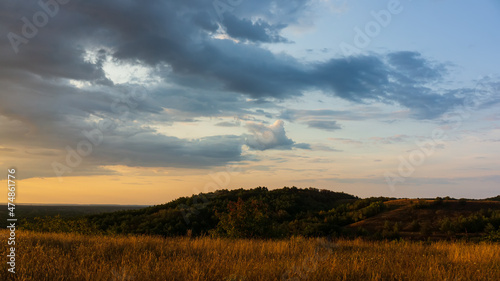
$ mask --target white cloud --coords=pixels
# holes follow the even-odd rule
[[[281,120],[277,120],[271,125],[267,126],[263,123],[247,122],[246,125],[251,134],[246,137],[246,143],[250,148],[258,150],[277,149],[290,149],[294,145],[294,141],[287,137],[284,127],[284,122]]]

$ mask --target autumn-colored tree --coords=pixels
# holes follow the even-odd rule
[[[265,237],[271,231],[271,221],[269,217],[267,204],[263,203],[262,201],[253,199],[253,200],[244,201],[239,197],[237,202],[229,202],[227,206],[227,212],[223,213],[216,213],[220,220],[217,229],[217,233],[225,236],[232,237],[244,238]]]

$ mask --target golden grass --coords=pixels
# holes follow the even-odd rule
[[[430,244],[411,242],[371,242],[360,240],[342,240],[331,242],[321,239],[295,238],[275,241],[269,240],[239,240],[204,238],[166,238],[139,236],[123,237],[90,236],[71,234],[48,234],[17,231],[16,244],[16,280],[56,281],[63,280],[246,280],[427,280],[500,280],[500,244],[476,244],[441,242],[434,242]],[[4,260],[1,267],[0,280],[9,280],[12,274],[7,272],[7,231],[1,231],[0,235],[5,243],[0,252]]]

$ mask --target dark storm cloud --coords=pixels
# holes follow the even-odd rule
[[[279,35],[279,31],[287,26],[285,25],[271,25],[263,20],[259,20],[255,22],[253,22],[248,19],[240,19],[232,15],[228,15],[224,17],[223,23],[225,27],[226,31],[228,35],[235,39],[252,41],[253,42],[276,43],[281,43],[288,42],[287,39]]]
[[[274,54],[257,46],[236,43],[230,40],[218,40],[211,37],[218,19],[209,13],[213,8],[204,1],[154,1],[145,6],[142,2],[130,1],[125,5],[115,2],[86,1],[79,2],[60,12],[61,17],[57,16],[50,22],[44,35],[40,34],[25,45],[20,46],[24,62],[17,66],[34,73],[109,84],[103,74],[100,60],[93,63],[84,60],[84,48],[89,46],[112,50],[108,54],[116,60],[141,63],[154,67],[165,65],[171,66],[176,81],[189,84],[200,80],[218,87],[222,91],[238,92],[256,98],[275,98],[282,99],[302,95],[305,90],[316,89],[355,102],[378,101],[401,104],[413,110],[417,118],[432,118],[447,110],[461,101],[457,97],[432,92],[418,83],[433,81],[445,72],[443,66],[428,62],[417,53],[405,52],[389,54],[387,58],[373,55],[331,60],[312,64],[304,64],[291,57]],[[264,9],[270,5],[258,2],[263,6],[254,6],[255,16],[261,15],[265,18],[253,23],[245,18],[238,18],[231,13],[223,18],[229,33],[249,40],[270,42],[282,37],[276,34],[287,22],[275,25],[266,22]],[[301,14],[299,8],[307,5],[305,1],[298,1],[286,7],[297,7],[292,13]],[[30,13],[22,9],[12,20]],[[33,58],[44,58],[37,64]],[[48,48],[49,44],[58,48]],[[16,59],[10,65],[15,66]]]
[[[258,17],[274,24],[278,23],[285,24],[294,24],[300,21],[311,17],[312,13],[312,8],[313,1],[307,0],[254,0],[250,1],[242,0],[229,1],[217,0],[211,3],[212,4],[219,2],[227,3],[230,5],[221,9],[220,18],[224,19],[229,13],[229,15],[233,14],[239,17],[244,18]],[[219,16],[219,13],[215,13]]]
[[[317,64],[311,77],[325,89],[331,90],[329,92],[348,100],[356,102],[361,102],[365,100],[380,100],[387,95],[384,86],[389,85],[389,78],[390,72],[380,58],[373,56],[362,56],[346,59],[332,59],[324,63]]]
[[[153,167],[199,167],[199,168],[223,165],[229,162],[244,160],[241,154],[242,137],[236,136],[215,136],[192,140],[187,140],[161,135],[154,133],[143,133],[126,138],[115,136],[108,138],[102,146],[98,146],[95,152],[89,161],[95,160],[97,164],[103,162],[113,164],[122,164],[125,160],[128,166]]]
[[[420,119],[433,119],[463,103],[464,99],[449,92],[442,93],[436,92],[425,86],[426,83],[433,82],[447,72],[442,64],[434,68],[433,63],[423,60],[418,53],[405,52],[389,54],[391,63],[384,63],[384,56],[361,56],[343,59],[333,59],[325,63],[318,65],[316,71],[317,83],[322,84],[331,89],[331,93],[350,101],[361,103],[375,101],[390,104],[397,103],[411,110],[413,117]],[[411,70],[412,66],[421,69],[425,74],[417,75]]]
[[[204,89],[182,88],[170,88],[160,87],[155,89],[151,92],[152,98],[157,104],[161,104],[163,108],[175,110],[175,117],[184,116],[188,117],[217,116],[231,116],[243,114],[250,114],[253,108],[257,105],[252,102],[247,102],[244,95],[233,93],[220,92]]]
[[[255,136],[271,128],[253,126],[254,133],[245,140],[236,136],[224,136],[187,140],[162,135],[145,125],[156,122],[194,121],[198,117],[263,115],[254,108],[273,107],[275,101],[301,96],[307,90],[315,90],[356,103],[382,102],[390,104],[397,103],[410,109],[416,118],[435,118],[463,101],[457,91],[437,93],[426,87],[427,83],[439,81],[446,72],[445,67],[427,60],[417,53],[405,52],[332,59],[320,62],[305,63],[284,54],[275,54],[255,43],[287,42],[281,33],[283,28],[310,16],[308,7],[312,2],[307,0],[285,1],[243,1],[220,20],[211,1],[200,0],[138,1],[99,0],[73,1],[58,6],[58,11],[47,17],[47,23],[26,35],[27,23],[20,19],[25,18],[33,25],[33,15],[45,9],[38,3],[50,3],[34,1],[0,1],[0,118],[1,142],[8,148],[19,146],[59,150],[64,155],[66,145],[77,145],[84,131],[94,128],[97,120],[108,119],[118,124],[105,132],[108,139],[87,158],[80,170],[90,173],[100,170],[94,165],[107,165],[120,162],[122,158],[128,158],[130,166],[182,166],[201,167],[221,165],[242,159],[240,146],[244,143],[257,150],[276,149],[308,148],[308,144],[297,144],[284,133],[283,125],[276,125],[269,142],[260,142]],[[130,84],[114,84],[103,70],[105,62],[110,60],[118,64],[129,64],[147,67],[159,78],[155,86],[147,85],[148,97],[124,106],[128,114],[123,115],[123,99],[138,86]],[[333,129],[336,121],[322,121],[311,126]],[[245,42],[215,39],[222,36],[232,37]],[[70,81],[88,85],[82,88],[75,87]]]

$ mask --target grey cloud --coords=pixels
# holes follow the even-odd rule
[[[259,114],[261,114],[266,117],[270,119],[273,118],[273,115],[261,109],[257,109],[255,112]]]
[[[212,20],[212,15],[211,15],[206,11],[200,11],[192,16],[193,22],[194,23],[205,30],[209,31],[210,32],[216,32],[218,28],[218,27],[217,23]]]
[[[350,111],[321,109],[315,110],[309,110],[287,109],[283,110],[279,116],[282,119],[293,122],[297,122],[305,124],[309,127],[331,131],[341,129],[341,125],[336,121],[331,119],[342,120],[346,120],[350,121],[354,120],[381,119],[381,118],[394,117],[395,114],[382,112],[380,109],[367,106],[363,107],[360,107]]]
[[[308,127],[313,128],[320,129],[328,131],[333,131],[338,130],[342,128],[336,121],[332,121],[316,120],[307,121]]]
[[[121,164],[124,159],[127,159],[127,166],[156,167],[181,167],[200,168],[224,165],[230,162],[235,162],[243,160],[241,153],[242,139],[238,136],[216,136],[187,141],[182,139],[155,134],[146,133],[127,138],[117,137],[108,138],[102,146],[97,146],[95,152],[92,156],[97,163]]]
[[[351,116],[352,114],[351,112],[331,110],[326,109],[318,110],[300,110],[290,109],[286,109],[280,113],[280,118],[291,121],[302,120],[310,118],[325,117],[332,117],[341,118],[346,116]],[[350,119],[353,117],[349,118]]]
[[[16,103],[15,107],[5,108],[0,107],[3,116],[0,125],[0,131],[7,133],[0,136],[1,143],[8,144],[14,149],[19,146],[30,148],[24,153],[31,156],[30,163],[35,163],[39,166],[23,164],[24,169],[34,168],[32,172],[25,173],[25,177],[40,176],[55,176],[54,171],[48,167],[54,161],[66,164],[67,146],[73,149],[85,138],[83,132],[95,129],[97,123],[88,118],[103,118],[114,123],[108,130],[102,132],[105,141],[94,148],[92,154],[84,158],[81,165],[74,169],[71,175],[106,174],[114,173],[108,169],[98,168],[101,166],[123,164],[135,166],[182,167],[200,168],[223,165],[242,160],[241,149],[243,142],[241,137],[231,136],[212,137],[195,140],[185,140],[161,135],[143,124],[152,115],[158,114],[157,108],[147,105],[153,102],[147,99],[140,101],[124,115],[112,110],[113,99],[123,93],[114,88],[114,93],[81,91],[69,88],[69,92],[55,91],[54,96],[60,95],[59,99],[40,98],[47,92],[41,91],[38,99],[30,97],[26,92],[20,91],[18,95],[8,96],[7,100],[11,106]],[[129,159],[128,163],[123,163],[123,159]],[[12,108],[20,111],[8,111]],[[131,122],[133,119],[140,122]]]
[[[215,124],[215,126],[226,127],[239,127],[241,124],[238,122],[231,122],[223,121],[225,122],[220,122]]]
[[[394,117],[395,114],[382,112],[380,108],[376,108],[371,106],[361,106],[363,107],[358,107],[353,110],[336,110],[322,109],[310,110],[290,109],[286,109],[281,112],[280,118],[289,121],[303,121],[321,119],[329,119],[333,118],[337,120],[344,120],[353,121],[371,119],[379,119],[383,118]]]
[[[345,138],[329,138],[327,139],[332,141],[339,142],[340,142],[344,144],[354,144],[359,145],[363,144],[363,142],[358,140],[356,140]]]
[[[356,103],[384,102],[390,104],[396,103],[411,109],[414,118],[434,118],[460,104],[463,99],[463,91],[435,92],[424,85],[440,81],[446,72],[443,66],[427,60],[417,53],[399,53],[332,59],[320,62],[303,62],[291,56],[276,54],[256,44],[243,44],[214,38],[220,24],[211,1],[198,0],[142,1],[106,1],[69,1],[28,43],[19,45],[19,54],[15,54],[8,40],[0,44],[0,122],[2,144],[13,149],[24,146],[34,149],[53,149],[63,152],[66,145],[76,145],[83,130],[93,129],[97,119],[110,119],[120,125],[107,132],[108,142],[98,147],[88,161],[94,165],[82,167],[80,171],[102,173],[96,166],[121,162],[120,157],[129,157],[132,165],[185,166],[215,166],[242,159],[241,146],[245,141],[236,136],[223,136],[193,140],[184,140],[162,135],[143,125],[158,122],[167,125],[177,121],[193,121],[199,117],[244,116],[250,120],[254,114],[271,116],[254,108],[276,107],[275,102],[303,95],[307,90],[315,90]],[[286,39],[278,33],[285,27],[298,22],[308,14],[309,0],[244,1],[233,12],[233,17],[225,15],[227,32],[239,38],[254,42],[282,42]],[[107,60],[149,67],[153,74],[160,77],[157,86],[148,85],[149,96],[132,107],[125,117],[110,106],[135,88],[133,84],[113,84],[102,68]],[[256,133],[247,136],[246,144],[256,150],[308,148],[308,144],[298,144],[286,136],[283,125],[250,127]],[[1,1],[0,29],[3,35],[12,32],[22,34],[22,17],[30,17],[40,9],[36,1]],[[347,113],[324,111],[324,119],[329,114],[345,116],[340,118],[358,118]],[[334,121],[312,118],[300,121],[321,120],[323,126],[335,126]],[[70,84],[69,79],[90,84],[81,89]],[[270,131],[271,138],[262,143],[257,136]],[[289,112],[289,120],[300,119],[301,112]],[[421,74],[415,74],[412,67],[421,70]],[[88,57],[94,51],[95,57]]]
[[[450,92],[439,94],[434,92],[430,89],[422,86],[406,85],[392,85],[389,87],[394,88],[394,94],[390,95],[389,99],[402,105],[412,110],[413,117],[419,119],[435,119],[452,110],[464,104],[465,98],[457,96]]]
[[[388,54],[395,57],[394,65],[385,64],[381,56],[361,56],[345,59],[333,59],[326,63],[318,65],[317,74],[318,82],[330,88],[334,94],[350,101],[361,103],[369,101],[375,101],[387,103],[397,103],[412,110],[413,117],[420,119],[433,119],[463,103],[464,99],[451,92],[438,93],[425,86],[427,82],[432,82],[447,72],[443,65],[435,66],[430,62],[420,57],[419,53],[403,53]],[[422,69],[424,73],[419,76],[410,71],[411,65]]]
[[[206,1],[155,1],[147,5],[132,0],[125,5],[112,2],[91,1],[75,2],[71,8],[62,10],[47,27],[45,32],[23,46],[23,58],[1,57],[11,68],[41,75],[91,81],[109,85],[109,80],[103,75],[101,61],[91,63],[84,60],[85,48],[98,46],[112,51],[102,56],[112,56],[115,60],[146,64],[152,67],[170,66],[173,72],[163,78],[175,83],[193,84],[200,81],[218,87],[219,91],[237,92],[258,99],[283,99],[302,95],[306,90],[316,89],[354,102],[363,103],[376,101],[388,103],[398,103],[411,109],[414,117],[422,119],[434,118],[461,103],[462,99],[451,93],[436,93],[423,86],[429,82],[435,82],[447,72],[444,66],[424,59],[419,53],[411,52],[390,53],[386,56],[371,55],[341,59],[337,58],[322,62],[305,64],[291,57],[276,55],[258,46],[235,43],[229,40],[220,40],[210,37],[215,29],[217,17],[213,17],[205,11],[212,11],[213,7]],[[225,21],[234,21],[226,26],[234,36],[250,40],[272,42],[285,40],[275,33],[305,13],[309,1],[297,1],[276,7],[281,1],[270,3],[258,1],[249,7],[244,3],[231,15],[225,16]],[[6,20],[11,30],[16,31],[19,17],[30,13],[29,9],[21,10]],[[272,14],[280,16],[281,23],[271,23]],[[264,8],[275,7],[271,14]],[[259,19],[255,22],[248,21],[252,16]],[[4,46],[4,53],[9,53],[8,46]]]
[[[308,0],[260,0],[246,1],[244,0],[239,2],[242,3],[234,9],[233,14],[241,17],[250,18],[251,16],[261,18],[272,23],[295,24],[304,19],[311,16],[311,6],[315,2]]]
[[[314,145],[310,145],[310,149],[318,151],[338,152],[341,151],[326,145],[318,144],[312,144]],[[331,162],[334,161],[330,159],[327,161]]]
[[[287,25],[272,25],[262,20],[257,20],[255,23],[248,19],[240,19],[231,14],[224,16],[223,23],[225,27],[227,34],[233,38],[246,41],[269,43],[284,43],[289,41],[287,39],[279,35],[279,32]]]
[[[389,72],[380,58],[373,56],[361,56],[347,59],[332,59],[326,62],[317,65],[312,77],[326,89],[330,89],[332,93],[345,99],[357,102],[361,102],[368,99],[375,100],[380,100],[386,96],[383,86],[387,85],[389,80]]]
[[[299,149],[307,149],[305,150],[313,149],[311,145],[307,143],[296,143],[292,146]]]
[[[372,137],[369,139],[376,143],[388,144],[399,143],[405,142],[412,138],[411,137],[407,135],[393,135],[395,136],[385,137]]]
[[[429,61],[422,57],[420,53],[407,51],[403,51],[401,52],[396,52],[388,54],[388,59],[389,63],[399,71],[399,73],[403,73],[406,78],[410,80],[421,80],[426,82],[436,80],[442,78],[445,73],[447,72],[445,64],[439,64],[433,63]]]

